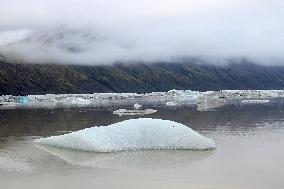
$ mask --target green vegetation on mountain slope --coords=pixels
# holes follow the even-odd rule
[[[110,66],[85,66],[45,64],[23,64],[9,63],[3,60],[0,63],[0,94],[24,95],[31,94],[66,93],[83,93],[106,92],[135,92],[140,93],[156,91],[167,91],[173,89],[187,89],[204,91],[205,90],[236,89],[284,89],[284,66],[266,66],[258,65],[246,62],[238,63],[233,63],[221,66],[216,66],[207,64],[183,63],[127,64],[117,64]]]

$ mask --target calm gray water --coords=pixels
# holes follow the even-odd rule
[[[189,126],[202,134],[215,140],[218,146],[216,150],[204,151],[151,151],[108,153],[90,153],[60,149],[44,146],[36,146],[31,140],[44,136],[57,135],[97,125],[106,125],[123,120],[138,117],[118,117],[108,110],[75,109],[71,110],[12,110],[0,111],[0,188],[99,188],[200,188],[265,189],[269,188],[278,189],[284,189],[284,105],[251,105],[239,107],[232,106],[220,108],[209,112],[199,112],[194,108],[180,108],[174,109],[160,108],[157,113],[145,117],[159,118],[176,121]]]

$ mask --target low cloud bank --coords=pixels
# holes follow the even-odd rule
[[[99,64],[109,64],[117,62],[142,62],[180,61],[187,58],[198,57],[216,64],[223,63],[230,59],[244,58],[262,64],[284,64],[284,11],[284,2],[279,0],[271,1],[254,1],[233,0],[229,2],[224,0],[178,1],[160,0],[154,1],[146,0],[142,2],[137,0],[123,0],[119,2],[112,0],[101,1],[73,0],[65,1],[27,0],[24,7],[21,0],[3,0],[0,10],[1,14],[0,23],[0,54],[9,59],[25,62],[36,63]]]

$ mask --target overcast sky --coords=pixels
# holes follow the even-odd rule
[[[100,0],[1,0],[0,7],[0,54],[32,62],[41,62],[95,64],[104,64],[119,61],[165,61],[179,58],[200,56],[210,59],[221,59],[235,57],[244,57],[261,63],[272,64],[284,64],[284,0],[278,0]],[[63,38],[58,37],[57,33],[64,34]]]

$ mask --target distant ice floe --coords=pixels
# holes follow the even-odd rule
[[[137,103],[134,104],[134,109],[138,110],[139,109],[144,105],[141,105]]]
[[[284,90],[232,90],[210,91],[203,92],[187,90],[171,90],[167,92],[155,92],[142,94],[134,93],[105,93],[83,94],[54,94],[38,95],[18,96],[6,95],[0,96],[0,109],[30,108],[78,108],[90,107],[94,108],[99,107],[127,107],[135,105],[134,109],[139,109],[140,107],[155,106],[172,106],[176,107],[185,106],[197,106],[199,111],[205,111],[223,106],[227,104],[263,104],[275,98],[284,98]]]
[[[265,100],[259,100],[261,99],[257,100],[256,99],[254,100],[242,100],[241,103],[244,104],[263,104],[271,102],[268,100],[263,99]]]
[[[166,106],[176,106],[178,105],[174,102],[166,102]]]
[[[131,115],[135,116],[136,115],[145,115],[152,114],[156,112],[157,112],[157,110],[151,109],[146,109],[142,110],[136,109],[132,110],[124,109],[119,109],[114,111],[113,110],[113,114],[119,115],[120,116]]]
[[[111,152],[126,151],[149,150],[207,150],[216,148],[216,144],[213,140],[201,135],[188,127],[182,124],[167,120],[144,118],[140,118],[138,119],[132,119],[112,124],[108,126],[96,127],[88,128],[75,132],[63,135],[37,139],[34,142],[41,144],[77,150],[96,152]]]

